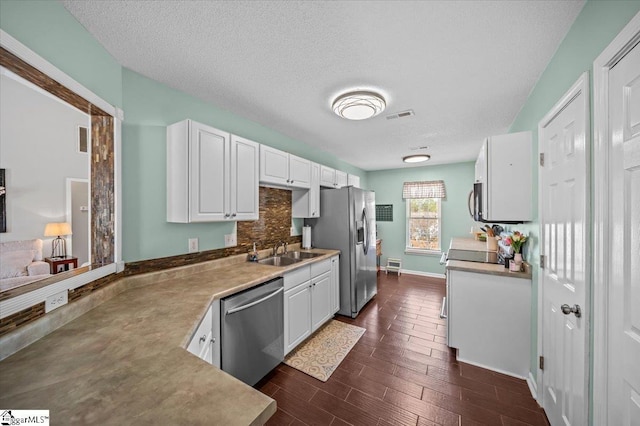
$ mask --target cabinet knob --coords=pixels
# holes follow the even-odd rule
[[[206,340],[206,335],[202,335],[204,336],[200,337],[199,341],[201,342],[199,343],[204,343]]]
[[[235,217],[236,217],[236,213],[234,213],[230,216]]]
[[[216,342],[216,341],[215,337],[212,337],[211,341],[209,342],[214,343]]]
[[[230,215],[231,214],[227,213],[225,214],[225,218],[228,218]]]
[[[292,180],[289,182],[292,184],[295,182]]]

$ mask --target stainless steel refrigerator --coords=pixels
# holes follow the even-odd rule
[[[377,294],[376,246],[375,229],[375,193],[350,186],[339,189],[322,189],[320,196],[320,217],[315,219],[305,219],[305,224],[312,226],[311,240],[313,247],[336,249],[341,250],[340,265],[340,307],[339,314],[355,318],[367,302]]]

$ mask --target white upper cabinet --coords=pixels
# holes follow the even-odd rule
[[[355,188],[360,188],[360,177],[356,175],[348,174],[347,183],[350,186],[357,187]]]
[[[256,220],[258,216],[258,164],[259,144],[233,136],[228,133],[203,124],[187,120],[167,126],[167,221],[183,223],[234,220]]]
[[[529,131],[489,137],[485,140],[475,165],[475,177],[476,183],[481,183],[482,221],[502,223],[511,222],[527,222],[533,220],[532,197],[532,167],[530,167],[532,159],[532,135]]]
[[[336,187],[336,170],[332,168],[322,165],[320,171],[320,185],[325,187],[334,188]]]
[[[305,188],[309,189],[311,180],[311,161],[265,145],[260,145],[260,175],[259,179],[261,183],[274,185],[282,187]]]
[[[337,188],[341,188],[348,185],[348,177],[347,173],[339,170],[336,170],[336,186]]]
[[[231,135],[231,177],[230,206],[229,210],[231,217],[237,220],[257,220],[259,215],[259,143],[233,135]]]
[[[311,165],[311,177],[310,188],[307,190],[302,190],[298,189],[292,191],[292,217],[297,218],[314,218],[320,216],[320,165],[312,162]]]

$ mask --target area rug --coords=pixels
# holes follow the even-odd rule
[[[324,382],[328,380],[331,375],[364,333],[366,329],[334,320],[332,320],[313,334],[309,339],[294,350],[285,358],[284,363],[317,379]]]

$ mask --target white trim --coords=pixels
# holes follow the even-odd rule
[[[4,31],[0,29],[0,45],[4,48],[24,61],[50,77],[56,81],[74,92],[112,116],[116,115],[116,108],[88,89],[20,42]]]
[[[497,368],[489,366],[473,361],[467,360],[460,356],[458,351],[457,358],[456,356],[457,361],[472,365],[492,371],[496,372],[512,377],[520,379],[527,380],[527,378],[514,373]]]
[[[400,273],[403,275],[405,274],[410,275],[425,276],[423,277],[438,278],[445,279],[447,275],[443,274],[435,273],[421,271],[417,271],[404,269],[400,269]],[[386,267],[380,266],[380,270],[384,272],[386,271]]]
[[[116,271],[121,273],[124,269],[124,263],[122,257],[122,217],[122,123],[124,116],[124,112],[120,109],[116,107],[116,116],[114,116],[114,212],[116,220],[114,222],[114,261],[117,267]]]
[[[585,213],[586,223],[589,223],[591,202],[590,191],[590,148],[591,144],[590,135],[590,105],[589,72],[584,72],[570,88],[539,122],[538,127],[538,151],[541,155],[542,144],[541,140],[544,134],[544,130],[556,116],[561,113],[580,93],[584,95],[581,107],[585,122],[585,161],[583,165],[585,172]],[[582,395],[588,395],[590,378],[589,370],[590,346],[589,342],[591,321],[590,309],[591,291],[591,282],[588,269],[591,261],[590,232],[589,226],[584,228],[585,247],[583,255],[585,260],[584,264],[585,270],[585,309],[583,309],[583,315],[585,319],[585,369],[583,373],[585,378],[585,384]],[[543,339],[544,303],[544,273],[539,273],[538,282],[537,349],[538,357],[544,354]],[[538,173],[538,208],[540,244],[540,255],[545,255],[544,251],[545,245],[543,228],[545,224],[543,191],[544,187],[542,183],[543,173]],[[538,368],[536,388],[544,389],[543,379],[544,371]],[[585,411],[582,418],[588,419],[590,399],[585,398]],[[544,407],[544,391],[540,396],[539,404]]]
[[[20,295],[4,300],[0,301],[0,318],[4,318],[20,311],[26,308],[33,306],[46,300],[46,298],[62,291],[74,289],[108,275],[116,272],[116,264],[109,264],[72,277]]]
[[[593,64],[594,76],[594,170],[593,177],[594,191],[593,204],[594,208],[593,223],[593,281],[594,285],[593,300],[593,320],[594,338],[593,361],[593,413],[592,424],[606,424],[608,416],[608,392],[607,387],[608,365],[608,337],[607,333],[608,321],[609,256],[610,254],[608,201],[609,165],[609,131],[608,127],[609,107],[608,103],[609,93],[608,85],[609,69],[634,46],[633,41],[640,39],[640,11],[630,21],[596,59]]]
[[[65,185],[66,193],[66,207],[65,205],[66,212],[65,219],[67,223],[72,224],[73,213],[72,210],[72,182],[78,182],[87,183],[88,189],[89,200],[91,199],[91,191],[90,178],[79,178],[67,177]],[[89,221],[87,230],[88,234],[88,247],[89,251],[88,256],[90,262],[91,255],[90,251],[91,245],[91,221]],[[68,248],[67,253],[74,253],[73,248],[73,240],[71,237],[67,243]],[[88,205],[88,212],[90,218],[91,210],[91,205],[89,201]],[[79,263],[78,266],[82,266]]]
[[[526,379],[527,384],[529,388],[530,392],[532,396],[538,403],[540,406],[540,402],[538,399],[537,389],[537,385],[536,380],[531,372],[529,372],[528,376]]]
[[[64,86],[87,100],[115,118],[114,123],[114,190],[115,194],[114,247],[114,263],[97,268],[74,276],[27,293],[22,294],[6,300],[0,301],[0,318],[3,318],[44,301],[48,297],[61,291],[74,289],[88,283],[121,270],[125,268],[121,258],[121,193],[121,121],[118,117],[124,117],[122,110],[111,105],[30,49],[4,31],[0,29],[0,46]]]
[[[438,219],[438,238],[439,248],[436,250],[415,248],[408,245],[410,242],[409,228],[410,212],[410,201],[413,199],[405,199],[405,219],[406,217],[405,226],[405,253],[408,254],[441,256],[442,252],[442,209],[441,198],[433,197],[426,197],[428,198],[435,199],[437,203],[438,215],[436,218],[428,218],[431,219]]]

